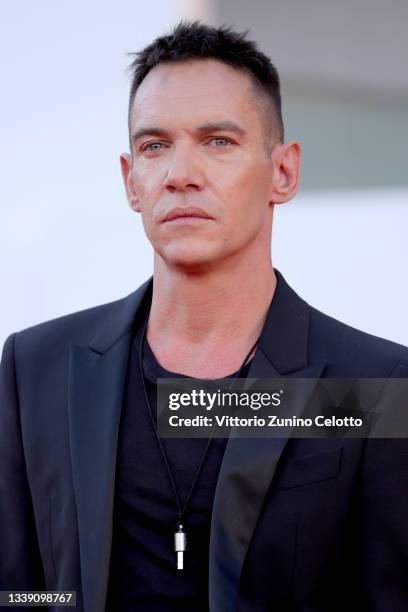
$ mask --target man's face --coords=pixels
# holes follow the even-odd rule
[[[216,265],[240,251],[244,253],[257,240],[269,241],[272,216],[273,158],[265,152],[266,127],[251,79],[244,73],[216,60],[195,60],[176,64],[159,64],[146,76],[136,93],[131,114],[130,129],[132,145],[132,156],[121,156],[122,168],[129,200],[133,208],[141,212],[145,231],[156,252],[171,265],[192,268]],[[166,215],[177,209],[187,212],[190,207],[199,208],[211,218],[187,216],[166,220]]]

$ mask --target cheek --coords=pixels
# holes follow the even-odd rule
[[[150,170],[146,168],[142,168],[133,174],[133,184],[139,201],[144,224],[147,224],[154,213],[155,205],[159,200],[161,191],[160,187],[161,183]]]
[[[143,202],[150,198],[154,192],[155,188],[157,189],[157,179],[152,171],[147,168],[142,167],[133,173],[133,181],[136,192],[140,198],[141,202]]]
[[[258,166],[249,168],[244,172],[236,173],[228,177],[224,184],[222,198],[225,205],[225,214],[229,217],[241,221],[245,220],[244,225],[256,225],[268,210],[268,202],[270,186],[270,182],[269,178],[270,167],[265,167],[265,163]]]

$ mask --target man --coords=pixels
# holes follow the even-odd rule
[[[77,608],[86,612],[138,610],[284,611],[407,610],[408,514],[408,448],[404,440],[273,439],[165,439],[158,436],[155,418],[156,380],[161,377],[223,378],[231,375],[256,378],[297,377],[408,377],[408,349],[353,329],[307,306],[272,266],[270,245],[274,205],[290,201],[298,189],[301,154],[298,142],[284,142],[278,74],[268,58],[243,36],[225,28],[216,29],[195,22],[178,25],[170,35],[159,38],[135,57],[129,111],[130,153],[120,157],[129,204],[139,213],[155,253],[153,277],[125,299],[48,322],[9,336],[4,348],[1,375],[0,446],[0,585],[3,590],[77,590]],[[183,570],[177,569],[173,538],[176,531],[188,533]]]

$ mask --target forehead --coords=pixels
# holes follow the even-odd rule
[[[252,79],[243,70],[238,70],[219,61],[211,60],[191,60],[181,63],[161,63],[151,70],[142,82],[137,91],[132,105],[131,124],[132,128],[151,121],[171,122],[173,127],[180,123],[185,124],[211,120],[239,120],[248,127],[253,122],[259,123],[258,111]]]

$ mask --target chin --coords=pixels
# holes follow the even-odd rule
[[[190,240],[190,244],[178,245],[167,245],[167,247],[156,251],[164,262],[171,267],[173,267],[193,273],[200,273],[211,267],[219,261],[219,253],[218,255],[206,245],[207,248],[201,248],[195,240],[193,244]]]

